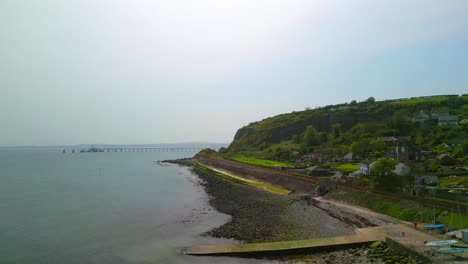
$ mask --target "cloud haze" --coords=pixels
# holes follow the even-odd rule
[[[294,1],[267,0],[263,1],[229,0],[169,1],[71,0],[13,1],[0,1],[0,121],[2,125],[1,145],[49,145],[91,143],[160,143],[194,141],[229,142],[238,127],[268,116],[315,106],[364,99],[371,96],[381,99],[433,94],[466,93],[468,89],[468,1],[458,1]]]

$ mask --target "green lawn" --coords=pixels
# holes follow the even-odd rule
[[[265,190],[271,192],[283,195],[287,195],[291,192],[290,191],[274,186],[264,183],[256,181],[250,180],[245,179],[224,173],[223,173],[216,171],[212,168],[201,163],[197,163],[199,167],[205,170],[209,170],[210,171],[217,176],[233,182],[253,187]]]
[[[466,214],[459,214],[458,212],[454,211],[453,214],[453,220],[452,218],[452,214],[450,213],[440,218],[441,222],[447,225],[453,225],[451,226],[455,229],[461,229],[468,228],[468,215]]]
[[[449,177],[442,177],[439,179],[440,185],[443,188],[448,188],[452,185],[464,185],[467,189],[468,187],[468,176],[457,176],[453,177],[447,176]]]
[[[360,166],[358,163],[347,163],[345,164],[341,164],[336,166],[332,166],[332,168],[339,171],[343,173],[349,173],[353,172],[357,170],[359,170]]]
[[[269,167],[274,168],[276,164],[277,165],[280,166],[284,168],[292,168],[294,167],[290,164],[282,162],[270,160],[253,158],[241,156],[237,156],[239,157],[233,157],[232,159],[236,161],[248,164],[266,167]]]
[[[370,209],[376,212],[382,213],[405,221],[416,221],[420,223],[432,223],[434,220],[434,212],[437,216],[444,210],[450,212],[444,216],[440,217],[440,222],[450,226],[451,222],[455,229],[468,228],[468,215],[465,210],[464,206],[459,207],[461,211],[459,214],[458,209],[453,209],[453,220],[452,218],[451,209],[447,208],[433,207],[429,205],[423,205],[415,201],[407,199],[399,199],[386,197],[376,194],[351,190],[341,190],[330,193],[329,196],[335,199],[343,201]]]

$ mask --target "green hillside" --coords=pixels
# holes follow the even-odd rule
[[[352,150],[355,155],[377,158],[382,156],[387,148],[376,138],[395,136],[411,136],[411,143],[420,150],[431,151],[435,154],[448,153],[458,160],[457,162],[467,165],[468,141],[468,130],[467,124],[457,124],[460,120],[468,119],[468,95],[443,95],[384,101],[375,101],[372,97],[363,102],[353,102],[336,105],[332,105],[270,117],[243,127],[238,130],[233,141],[227,149],[222,151],[228,156],[241,155],[260,158],[293,162],[295,155],[309,153],[319,150],[338,158]],[[457,116],[456,125],[441,125],[437,123],[447,116]],[[432,115],[439,114],[440,120]]]

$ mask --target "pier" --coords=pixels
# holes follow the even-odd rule
[[[208,147],[90,147],[92,148],[85,149],[81,149],[80,152],[83,153],[90,153],[111,152],[196,152],[206,148]],[[65,148],[62,153],[66,153]],[[218,148],[214,148],[212,149],[216,149]]]
[[[104,151],[101,152],[188,152],[199,151],[203,149],[205,149],[201,147],[112,147],[108,148],[98,148]]]

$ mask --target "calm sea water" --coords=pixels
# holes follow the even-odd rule
[[[263,261],[221,257],[195,257],[182,255],[180,250],[189,245],[206,244],[237,243],[233,241],[199,236],[203,233],[226,222],[229,216],[218,213],[207,204],[207,196],[198,184],[198,178],[186,168],[175,165],[167,166],[159,166],[153,161],[193,156],[192,152],[140,152],[118,153],[70,153],[62,154],[60,149],[4,149],[0,151],[0,263],[153,263],[246,263]]]

